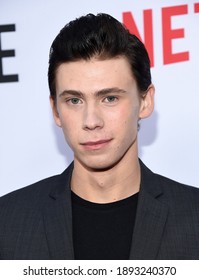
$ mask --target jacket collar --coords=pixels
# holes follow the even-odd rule
[[[159,199],[163,194],[159,177],[149,170],[140,159],[141,173],[141,186],[138,203],[134,230],[131,248],[130,251],[130,259],[155,259],[157,255],[168,213],[168,207],[162,203],[161,203]],[[74,254],[72,234],[72,212],[71,197],[70,184],[73,168],[73,162],[57,179],[51,190],[49,203],[45,209],[44,214],[44,220],[50,254],[51,259],[74,259]]]
[[[163,192],[159,178],[160,177],[151,172],[140,160],[141,172],[141,186],[138,203],[134,230],[131,248],[130,253],[130,259],[156,259],[160,245],[162,236],[168,213],[168,208],[165,204],[161,203],[159,199],[163,194]]]
[[[50,259],[66,259],[70,260],[74,259],[73,239],[72,234],[72,210],[71,197],[70,184],[73,168],[73,163],[60,175],[56,176],[49,195],[51,199],[49,199],[47,205],[45,205],[43,213],[44,217],[44,223],[46,234],[47,241],[50,255]]]

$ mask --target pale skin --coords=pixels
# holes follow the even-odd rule
[[[138,192],[140,187],[140,169],[138,157],[137,134],[137,130],[138,120],[148,117],[152,113],[154,106],[154,86],[151,84],[143,96],[139,91],[128,62],[125,57],[120,56],[112,59],[99,60],[98,58],[93,58],[87,61],[83,60],[61,64],[58,68],[56,74],[56,102],[50,98],[54,118],[57,125],[62,128],[66,140],[74,153],[74,168],[71,181],[71,189],[79,196],[86,200],[98,203],[107,203],[117,201],[128,197]]]

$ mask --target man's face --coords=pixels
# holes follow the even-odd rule
[[[51,99],[55,121],[57,125],[62,127],[66,140],[74,153],[74,161],[79,163],[87,169],[96,170],[104,170],[126,161],[130,157],[134,158],[137,157],[137,130],[138,120],[141,116],[144,105],[144,100],[140,97],[135,80],[132,75],[129,64],[124,57],[117,57],[117,58],[102,60],[92,59],[88,61],[82,60],[62,64],[58,67],[56,75],[56,106]]]

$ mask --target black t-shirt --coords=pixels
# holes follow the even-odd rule
[[[108,259],[113,260],[115,259],[122,260],[129,258],[130,249],[132,238],[136,212],[138,197],[138,193],[131,196],[125,199],[115,202],[103,204],[100,204],[87,201],[81,198],[72,192],[73,229],[73,236],[75,259],[88,260],[104,260]]]

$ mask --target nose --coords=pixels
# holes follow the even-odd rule
[[[85,111],[84,109],[83,120],[83,129],[86,130],[93,130],[102,128],[104,125],[103,117],[102,114],[97,106],[92,105],[90,106],[86,106]]]

